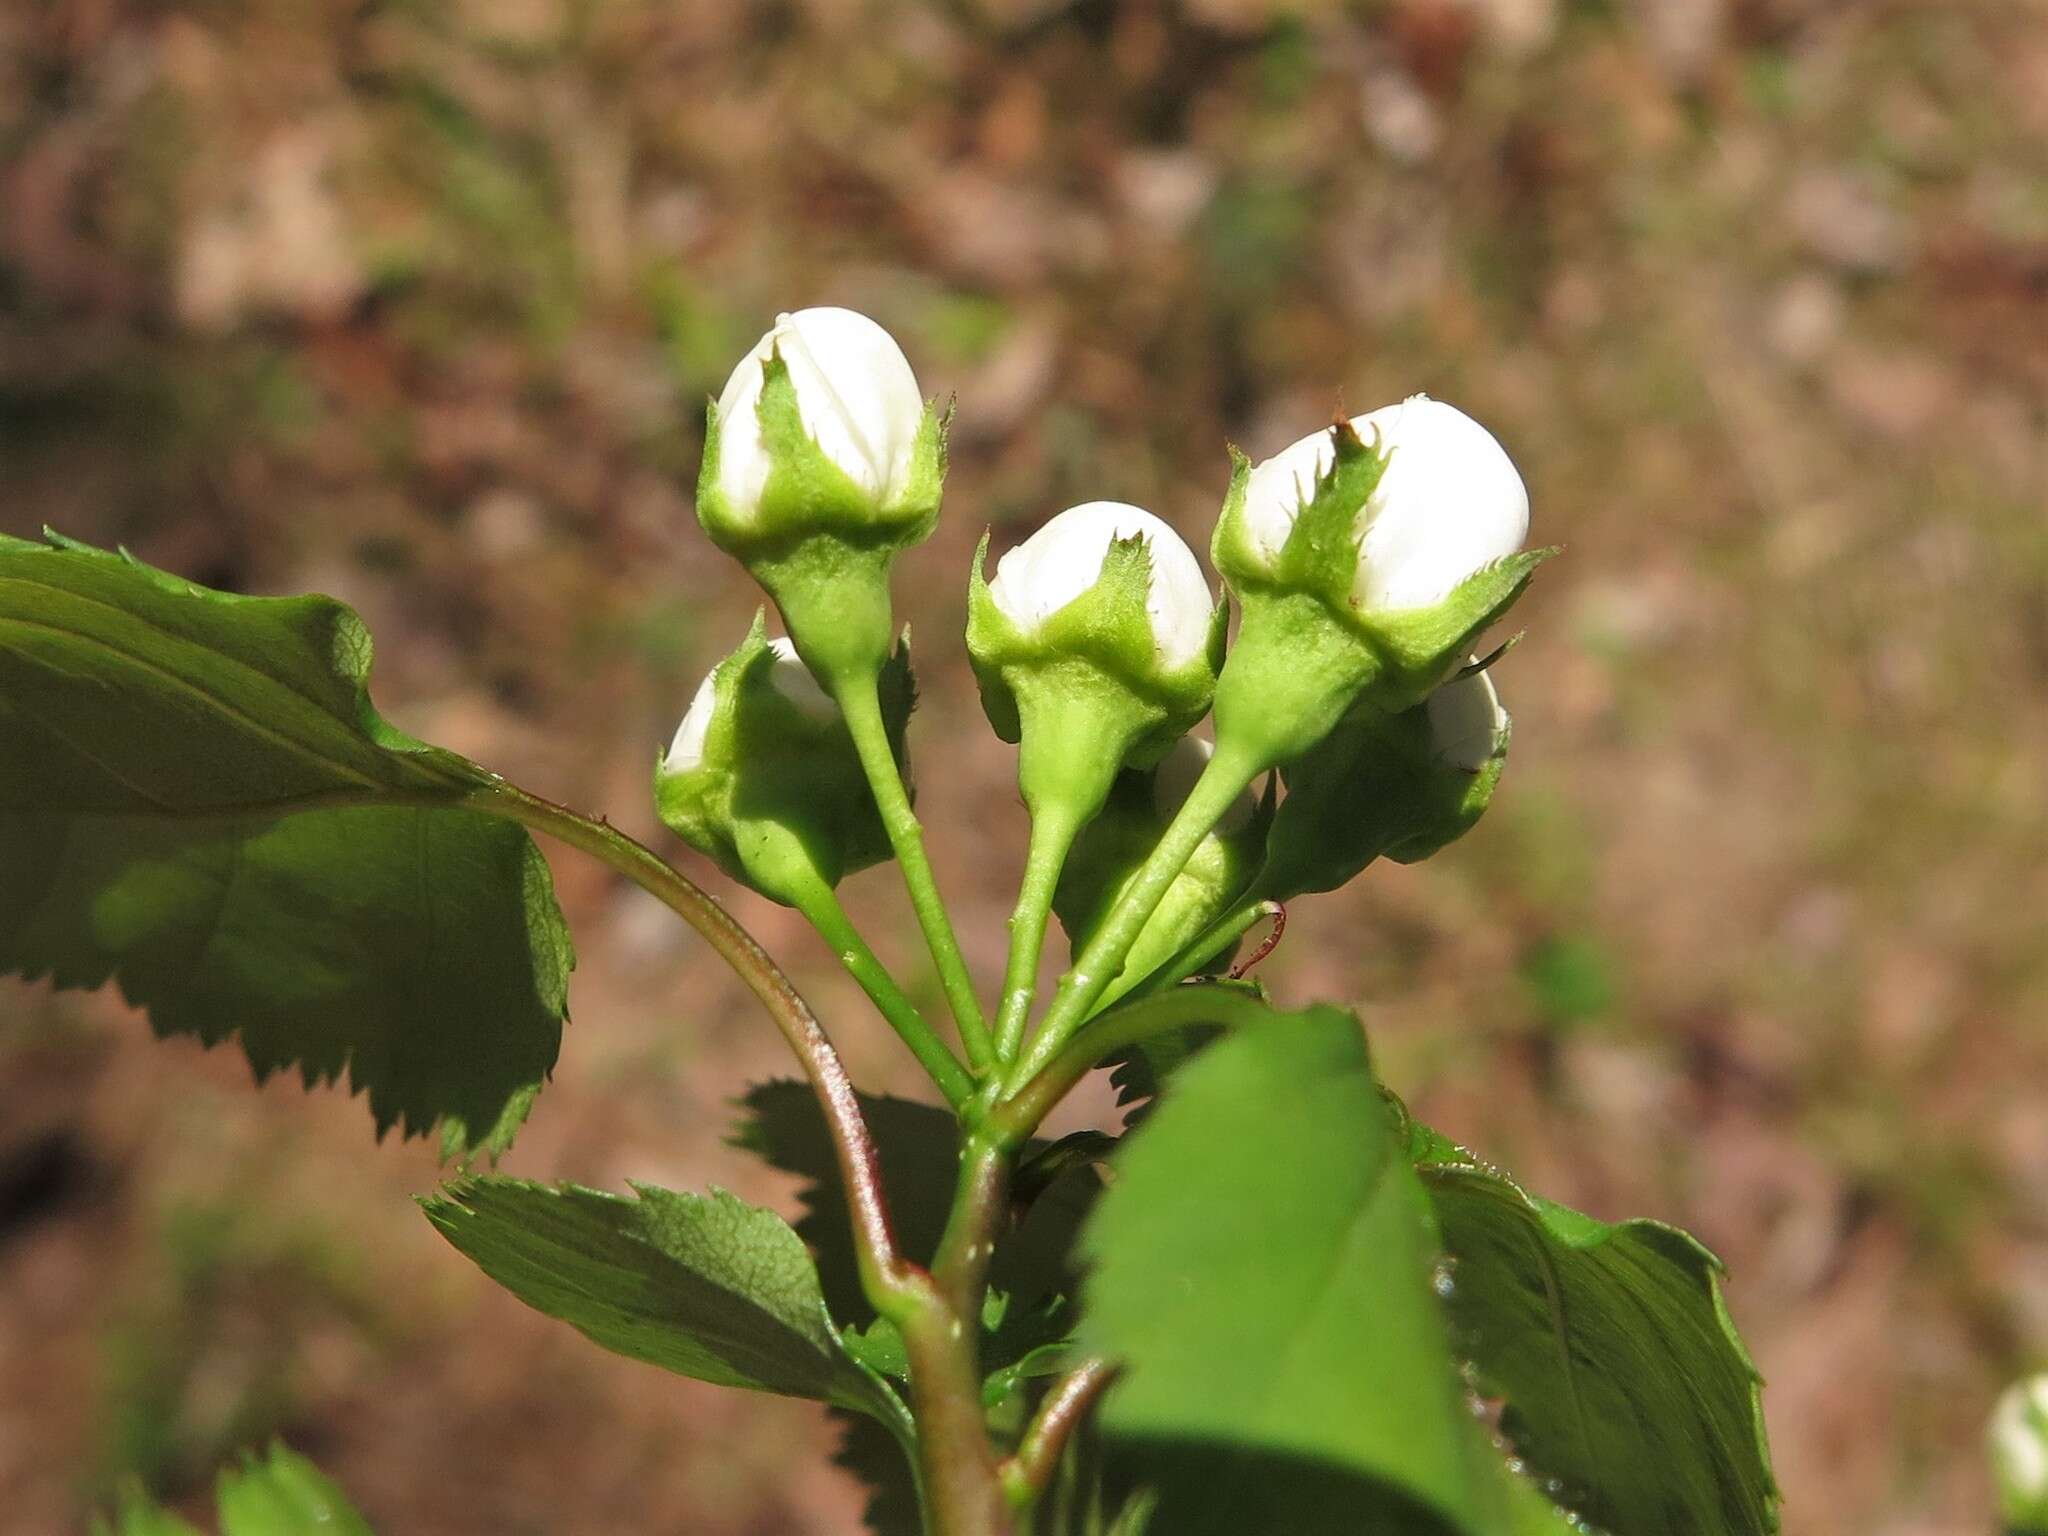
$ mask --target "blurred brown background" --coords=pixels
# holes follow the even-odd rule
[[[379,641],[378,700],[400,724],[651,837],[648,770],[700,672],[738,638],[757,598],[692,520],[702,401],[780,307],[851,303],[896,331],[929,391],[959,395],[947,518],[900,582],[925,684],[915,748],[941,876],[991,986],[1023,834],[1008,756],[984,727],[957,641],[973,542],[1099,495],[1145,503],[1205,543],[1233,440],[1262,455],[1328,418],[1427,389],[1490,423],[1526,471],[1540,540],[1568,544],[1515,616],[1529,636],[1498,673],[1517,720],[1513,766],[1487,823],[1439,860],[1303,906],[1265,974],[1282,998],[1334,995],[1365,1009],[1388,1077],[1428,1117],[1563,1201],[1688,1225],[1732,1265],[1732,1305],[1763,1367],[1790,1532],[1820,1536],[1989,1530],[1976,1438],[1995,1387],[2048,1344],[2048,8],[2036,0],[950,0],[390,0],[16,0],[0,8],[0,527],[59,529],[241,591],[326,590],[360,607]],[[858,1503],[807,1406],[719,1394],[607,1356],[497,1294],[440,1243],[406,1198],[437,1178],[424,1145],[373,1144],[361,1105],[279,1081],[254,1091],[234,1054],[158,1045],[113,1000],[0,990],[0,1530],[66,1531],[125,1472],[188,1500],[232,1447],[277,1431],[340,1477],[385,1532],[848,1531]],[[733,1094],[783,1065],[774,1035],[700,948],[647,902],[566,856],[555,862],[581,955],[563,1061],[507,1168],[615,1187],[628,1177],[789,1198],[721,1145]],[[790,916],[718,884],[805,980],[868,1081],[909,1086],[891,1043]],[[892,870],[852,887],[883,951],[924,976]]]

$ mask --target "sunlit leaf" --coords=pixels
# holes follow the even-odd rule
[[[1525,1497],[1470,1416],[1433,1281],[1437,1246],[1427,1202],[1372,1072],[1357,1021],[1332,1009],[1272,1014],[1225,1037],[1176,1072],[1156,1110],[1127,1140],[1083,1240],[1094,1267],[1085,1291],[1082,1342],[1127,1368],[1103,1406],[1102,1430],[1161,1500],[1148,1528],[1181,1536],[1350,1536],[1361,1531],[1493,1533],[1509,1526],[1512,1501]]]
[[[1413,1143],[1452,1267],[1448,1300],[1456,1347],[1475,1364],[1480,1391],[1503,1400],[1502,1430],[1537,1477],[1555,1483],[1557,1499],[1600,1527],[1637,1536],[1685,1536],[1702,1531],[1757,1536],[1777,1530],[1775,1487],[1763,1431],[1758,1376],[1725,1310],[1719,1261],[1686,1233],[1654,1221],[1602,1222],[1527,1194],[1503,1174],[1421,1127]]]

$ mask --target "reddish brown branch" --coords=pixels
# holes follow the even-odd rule
[[[1014,1508],[1025,1509],[1044,1492],[1072,1435],[1114,1379],[1116,1368],[1100,1358],[1090,1358],[1059,1379],[1046,1395],[1013,1456],[1003,1463],[1001,1470],[1004,1489]]]

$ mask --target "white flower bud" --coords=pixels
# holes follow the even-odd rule
[[[772,469],[771,459],[763,444],[757,409],[764,382],[764,364],[777,352],[788,368],[803,428],[820,449],[878,507],[894,504],[911,478],[925,405],[909,362],[891,335],[870,318],[844,308],[820,307],[782,315],[729,377],[718,401],[718,488],[727,505],[727,515],[743,523],[755,514]]]
[[[1482,671],[1455,679],[1432,692],[1425,705],[1433,750],[1440,760],[1463,771],[1476,773],[1485,768],[1497,752],[1510,720],[1488,672]]]
[[[1027,636],[1096,584],[1112,541],[1141,535],[1148,543],[1151,562],[1146,609],[1159,659],[1168,670],[1178,670],[1205,653],[1214,611],[1213,599],[1198,559],[1174,530],[1155,515],[1124,502],[1096,501],[1068,508],[1000,559],[988,592],[999,610]]]
[[[654,774],[656,806],[663,824],[734,877],[783,904],[799,904],[805,891],[886,858],[891,845],[841,710],[787,638],[769,639],[759,613],[745,641],[700,684]],[[875,684],[884,732],[900,772],[903,766],[903,736],[915,691],[905,650],[898,649]]]
[[[1377,433],[1388,463],[1357,518],[1362,550],[1352,588],[1354,602],[1366,610],[1400,610],[1434,605],[1475,571],[1518,552],[1528,533],[1529,505],[1524,482],[1500,444],[1482,425],[1452,406],[1419,395],[1353,419],[1352,428],[1370,445]],[[1314,496],[1317,479],[1329,470],[1335,454],[1329,430],[1303,438],[1253,469],[1246,487],[1245,526],[1253,547],[1268,561],[1279,557],[1303,505]]]
[[[784,636],[768,641],[773,658],[768,675],[772,687],[808,717],[822,722],[836,717],[839,708],[797,656],[793,643]],[[702,680],[680,723],[663,762],[664,773],[688,773],[702,764],[707,739],[717,706],[716,689],[717,668]]]
[[[1992,1415],[1987,1432],[1987,1444],[2005,1520],[2015,1532],[2048,1532],[2048,1373],[2015,1383],[2002,1395]]]

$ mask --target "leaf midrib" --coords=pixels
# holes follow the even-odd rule
[[[40,631],[98,651],[147,674],[197,700],[250,733],[348,779],[365,789],[384,789],[392,786],[328,755],[317,746],[291,736],[257,718],[209,688],[105,638],[74,627],[43,620],[0,614],[0,632],[8,628]],[[362,723],[337,716],[289,682],[223,651],[207,648],[205,653],[302,703],[347,732],[363,733]],[[152,623],[139,613],[61,588],[70,597],[111,611],[183,645],[196,643]],[[435,778],[441,777],[411,754],[399,754],[363,734],[362,739],[381,758],[404,761],[407,766]],[[45,665],[29,652],[13,646],[13,653],[31,665]],[[12,584],[50,590],[18,578],[0,577],[0,586]]]

